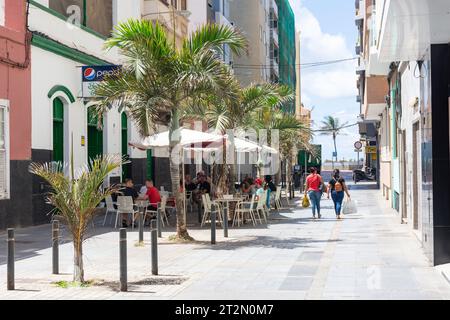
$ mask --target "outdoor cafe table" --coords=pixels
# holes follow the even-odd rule
[[[243,201],[245,199],[242,197],[235,197],[231,198],[217,198],[215,201],[219,202],[224,204],[224,209],[225,209],[223,222],[224,224],[224,237],[228,237],[228,221],[229,207],[229,203],[234,202],[238,203],[239,202]]]

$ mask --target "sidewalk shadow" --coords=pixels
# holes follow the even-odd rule
[[[17,228],[15,231],[15,260],[18,261],[34,257],[38,255],[38,251],[50,248],[52,247],[52,229],[51,224],[46,224],[42,225],[23,228]],[[102,227],[103,223],[104,215],[97,215],[94,220],[94,226],[90,225],[85,239],[87,239],[116,230],[108,226]],[[7,255],[6,257],[7,248],[6,233],[2,233],[0,236],[0,265],[7,264]],[[61,223],[60,228],[60,239],[59,241],[60,245],[72,242],[72,238],[69,232],[65,226]]]
[[[200,241],[196,243],[202,245],[193,250],[233,250],[241,248],[261,248],[259,247],[268,248],[286,249],[307,248],[313,248],[315,244],[337,242],[343,241],[339,239],[333,240],[316,240],[312,238],[289,238],[281,239],[276,237],[268,236],[252,236],[245,239],[235,241],[219,242],[212,246],[209,241]]]

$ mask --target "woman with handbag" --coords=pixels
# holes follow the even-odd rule
[[[324,183],[322,177],[317,173],[317,169],[313,167],[310,170],[310,175],[306,179],[305,192],[305,196],[308,195],[312,206],[313,219],[317,218],[315,214],[317,210],[319,220],[321,218],[320,209],[320,204],[322,193]]]
[[[335,168],[332,179],[329,182],[328,190],[327,194],[328,200],[330,197],[330,192],[333,201],[336,215],[337,219],[341,219],[341,215],[342,203],[344,199],[344,195],[346,194],[350,200],[350,195],[344,179],[340,175],[340,171]]]

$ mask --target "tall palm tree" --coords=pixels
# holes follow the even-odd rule
[[[95,89],[96,95],[102,97],[97,108],[99,115],[107,111],[109,106],[119,102],[120,108],[127,109],[131,118],[137,125],[140,134],[144,137],[150,135],[156,124],[161,124],[169,127],[170,144],[169,149],[171,156],[180,140],[179,131],[182,109],[201,96],[214,94],[231,100],[236,97],[235,81],[230,69],[220,58],[224,45],[228,46],[234,54],[239,54],[247,45],[245,38],[233,28],[212,24],[204,25],[184,40],[181,48],[176,48],[160,24],[149,21],[132,19],[117,26],[105,44],[107,49],[118,48],[126,60],[120,74],[109,77]],[[183,194],[179,192],[180,172],[179,162],[170,161],[170,171],[173,195],[176,195],[177,237],[183,239],[192,239],[187,232],[183,202]]]
[[[93,218],[97,207],[100,202],[108,196],[118,191],[119,187],[114,186],[104,189],[102,185],[104,181],[112,171],[127,163],[124,159],[117,155],[106,155],[92,160],[86,165],[75,171],[73,165],[73,155],[70,165],[57,162],[47,163],[43,164],[39,163],[31,163],[29,171],[42,178],[49,183],[51,190],[47,197],[49,203],[54,206],[53,214],[60,217],[63,223],[67,225],[68,229],[72,236],[74,249],[74,267],[73,282],[84,283],[83,252],[83,244],[89,224]],[[65,173],[68,167],[72,175],[68,176]]]
[[[336,139],[339,134],[342,134],[342,130],[348,125],[348,122],[341,124],[339,119],[332,116],[326,116],[322,122],[321,121],[322,125],[319,131],[321,131],[320,135],[330,135],[333,137],[335,156],[335,158],[336,162],[338,158],[337,156],[337,152]]]

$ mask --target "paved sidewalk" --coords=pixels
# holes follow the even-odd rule
[[[323,219],[312,221],[310,209],[302,209],[297,205],[294,210],[284,210],[279,214],[275,213],[268,227],[230,229],[230,239],[222,238],[222,230],[218,229],[217,246],[209,245],[209,229],[197,229],[189,231],[198,242],[187,244],[173,244],[168,241],[169,231],[163,234],[164,238],[159,246],[159,277],[151,276],[149,234],[145,233],[145,247],[135,246],[139,234],[129,231],[128,236],[128,263],[129,292],[124,293],[118,292],[118,233],[108,228],[97,227],[94,236],[86,241],[84,249],[86,280],[95,280],[100,284],[85,288],[60,288],[51,283],[62,280],[72,280],[72,249],[70,241],[60,247],[61,275],[51,275],[50,226],[44,226],[19,230],[17,234],[16,291],[6,291],[6,267],[5,263],[6,243],[4,233],[0,234],[0,299],[450,299],[450,285],[438,270],[430,265],[419,245],[407,226],[399,224],[394,212],[384,205],[377,190],[367,189],[368,184],[359,184],[351,189],[352,196],[358,203],[359,212],[345,217],[341,222],[335,219],[330,200],[323,200]]]

